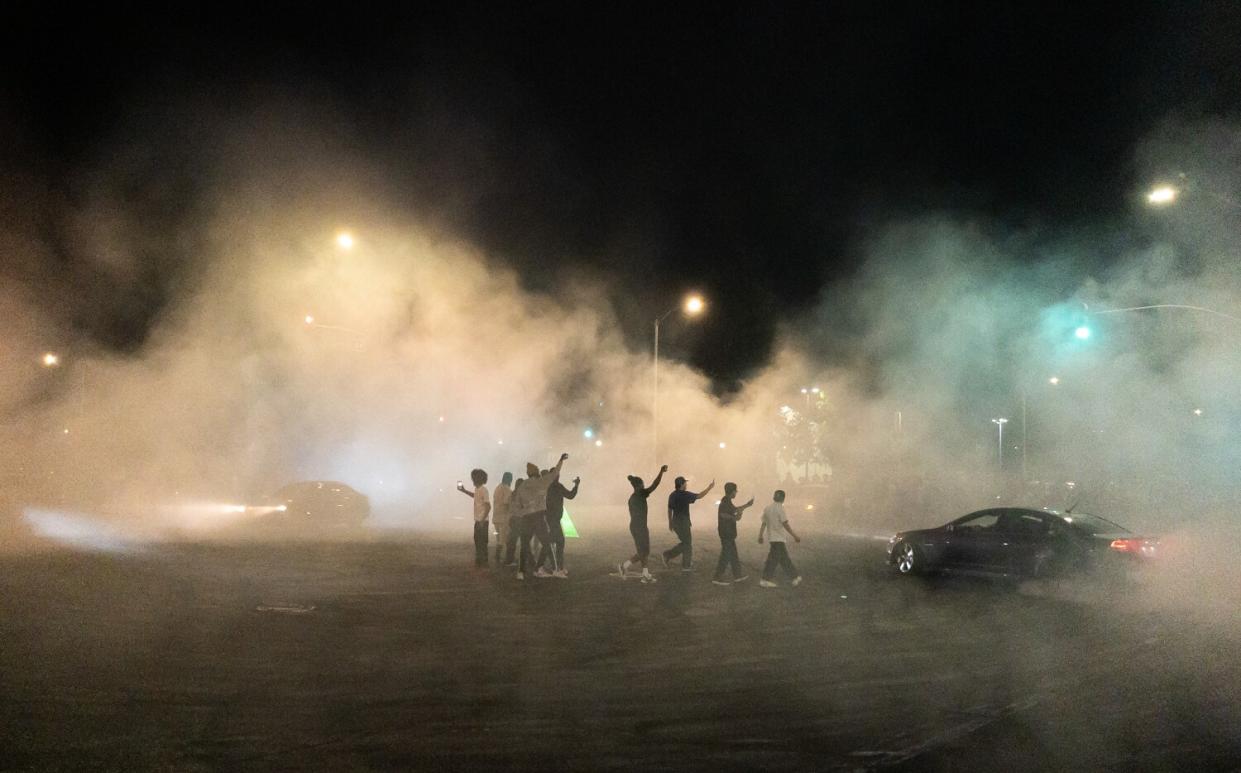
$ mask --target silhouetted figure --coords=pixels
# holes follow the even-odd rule
[[[510,508],[512,493],[511,487],[513,476],[511,472],[504,472],[500,486],[496,487],[493,497],[493,514],[492,519],[497,539],[495,551],[495,559],[497,566],[502,563],[501,558],[502,548],[504,552],[503,565],[513,564],[515,543],[515,531],[512,527]]]
[[[802,580],[791,560],[787,550],[788,537],[792,536],[797,543],[802,540],[792,529],[784,509],[785,493],[782,489],[774,492],[773,503],[767,506],[763,513],[758,540],[759,544],[764,543],[764,533],[766,533],[770,547],[769,553],[759,585],[766,588],[778,587],[773,580],[777,566],[781,567],[792,580],[791,585],[798,586]]]
[[[679,540],[678,544],[662,554],[664,565],[670,568],[670,560],[681,555],[681,571],[686,572],[693,571],[692,556],[692,526],[689,509],[690,505],[709,492],[715,485],[714,479],[703,491],[697,493],[689,492],[685,488],[687,482],[684,477],[677,477],[674,482],[676,489],[670,494],[668,502],[669,527],[677,536]]]
[[[488,519],[491,509],[491,503],[488,491],[485,485],[487,481],[487,475],[485,471],[477,468],[471,471],[471,479],[476,488],[473,492],[468,490],[458,481],[458,490],[465,494],[473,499],[475,562],[476,567],[486,567],[488,563],[487,549],[489,536],[489,528]]]
[[[721,549],[713,581],[717,585],[729,585],[730,583],[724,580],[726,570],[731,568],[734,582],[739,582],[749,578],[743,574],[736,545],[737,531],[737,524],[746,509],[754,504],[753,498],[741,505],[735,505],[733,500],[737,492],[737,484],[728,481],[724,487],[724,495],[718,507],[718,531],[721,542]]]
[[[667,465],[662,465],[650,488],[644,488],[644,481],[639,477],[631,475],[627,477],[633,489],[628,501],[630,520],[629,529],[635,545],[635,554],[629,559],[618,565],[618,572],[623,579],[633,564],[641,564],[643,582],[654,582],[655,578],[650,574],[647,562],[650,550],[650,538],[648,524],[648,498],[660,485],[663,475],[668,469]]]
[[[517,579],[524,580],[534,567],[534,561],[530,549],[531,539],[539,533],[541,543],[547,544],[546,507],[547,491],[552,482],[557,481],[564,462],[568,457],[568,453],[563,453],[554,469],[541,473],[537,466],[531,463],[527,464],[528,477],[515,495],[519,501],[521,522],[520,540],[521,544]]]
[[[562,523],[564,508],[564,500],[575,498],[579,489],[580,477],[575,477],[572,490],[565,488],[559,480],[555,481],[549,486],[547,496],[547,509],[545,514],[548,532],[548,541],[542,548],[536,565],[542,570],[546,561],[550,558],[553,576],[560,578],[567,578],[567,570],[564,563],[565,538]]]

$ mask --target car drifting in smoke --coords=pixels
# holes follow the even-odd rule
[[[279,528],[296,528],[300,530],[346,529],[362,527],[371,512],[369,499],[346,484],[334,481],[303,481],[289,484],[278,490],[262,504],[245,508],[250,512],[258,513],[261,517],[254,521],[257,525]]]
[[[1112,521],[1094,515],[1022,508],[990,508],[968,514],[938,528],[898,532],[889,540],[888,561],[900,574],[906,575],[947,569],[1023,578],[1039,578],[1098,571],[1122,572],[1139,561],[1155,558],[1159,543],[1157,538],[1137,536]]]

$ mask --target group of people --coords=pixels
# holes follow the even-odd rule
[[[493,502],[486,485],[488,477],[484,469],[471,470],[471,480],[475,488],[471,491],[458,481],[458,490],[473,498],[475,565],[479,569],[488,567],[489,520],[493,520],[498,539],[495,550],[495,561],[501,564],[503,548],[503,566],[518,566],[517,579],[525,580],[527,576],[569,578],[564,563],[565,536],[562,525],[564,500],[576,498],[581,478],[575,478],[571,490],[560,482],[561,469],[568,456],[566,452],[553,468],[541,470],[534,463],[527,464],[527,477],[513,481],[512,473],[506,472],[496,490]],[[532,542],[537,539],[540,550],[536,561],[532,549]]]
[[[471,471],[472,491],[459,482],[457,489],[473,499],[474,519],[475,566],[487,568],[490,526],[493,522],[498,539],[494,559],[505,566],[517,565],[517,579],[524,580],[529,576],[568,578],[564,557],[565,539],[561,523],[565,500],[577,497],[581,478],[575,478],[571,490],[560,482],[560,473],[568,454],[562,454],[555,468],[540,470],[535,464],[527,464],[527,478],[516,480],[506,471],[492,498],[487,487],[488,474],[479,468]],[[788,540],[802,541],[789,522],[784,506],[785,491],[776,490],[759,523],[758,542],[770,545],[760,585],[774,588],[776,569],[783,569],[794,587],[802,582],[787,550]],[[650,540],[647,499],[660,485],[668,467],[663,465],[649,487],[639,476],[627,476],[633,490],[628,500],[630,531],[636,549],[632,557],[616,565],[620,577],[636,576],[644,583],[657,582],[649,568]],[[668,500],[668,525],[679,541],[661,554],[664,567],[671,568],[678,557],[682,572],[693,572],[693,542],[690,506],[714,489],[714,480],[700,492],[689,492],[685,477],[677,477]],[[722,546],[712,583],[723,586],[747,580],[736,548],[737,524],[755,499],[737,505],[737,484],[728,481],[718,507],[718,531]],[[540,546],[536,561],[531,545],[536,539]]]

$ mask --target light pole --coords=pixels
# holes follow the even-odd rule
[[[675,311],[675,306],[654,319],[653,376],[653,404],[652,441],[653,463],[658,463],[659,400],[659,339],[661,322]],[[705,308],[705,302],[699,294],[691,294],[684,299],[682,306],[685,315],[692,318],[701,314]]]
[[[1003,431],[1004,425],[1008,422],[1008,418],[993,418],[992,422],[996,424],[998,428],[998,460],[1001,471],[1002,471],[1003,456]]]

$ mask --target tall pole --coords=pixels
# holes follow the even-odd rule
[[[658,440],[659,418],[659,335],[661,318],[657,317],[654,321],[653,393],[653,400],[652,449],[652,465],[658,464]]]
[[[999,439],[998,444],[998,459],[1000,468],[1002,471],[1003,453],[1003,429],[1004,423],[1002,422],[997,423],[999,429],[998,436]]]
[[[1028,482],[1027,469],[1027,391],[1023,386],[1021,395],[1022,399],[1022,438],[1021,442],[1022,450],[1022,481],[1023,491]]]

